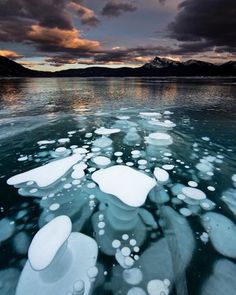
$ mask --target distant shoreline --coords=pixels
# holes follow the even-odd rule
[[[178,78],[185,77],[193,78],[221,77],[230,77],[228,78],[236,77],[236,61],[230,61],[220,65],[194,60],[190,60],[186,62],[174,62],[170,60],[158,58],[157,57],[151,62],[135,68],[125,67],[115,68],[94,66],[81,69],[71,69],[52,72],[40,71],[29,69],[7,58],[0,56],[0,77],[41,77],[51,78],[62,77],[81,77],[88,78],[97,77],[131,78],[144,77],[148,78],[155,77],[159,78],[172,77]]]

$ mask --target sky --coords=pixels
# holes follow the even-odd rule
[[[50,71],[60,70],[70,68],[82,68],[95,65],[115,67],[128,66],[135,67],[150,61],[156,56],[165,57],[180,60],[197,59],[217,63],[221,63],[236,59],[236,0],[39,0],[0,0],[0,54],[16,61],[29,68]]]

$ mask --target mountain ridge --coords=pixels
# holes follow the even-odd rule
[[[0,77],[135,77],[168,76],[236,76],[236,61],[229,61],[219,65],[207,62],[191,59],[183,62],[174,60],[167,58],[162,58],[157,56],[151,61],[139,67],[134,68],[128,67],[113,68],[96,66],[84,68],[62,70],[53,72],[32,70],[25,67],[16,62],[4,57],[0,56]]]

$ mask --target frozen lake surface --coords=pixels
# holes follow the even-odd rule
[[[234,295],[236,285],[236,79],[165,78],[100,78],[87,79],[75,78],[43,79],[0,79],[0,285],[0,295],[27,295],[34,294],[55,295],[111,294],[120,295]]]

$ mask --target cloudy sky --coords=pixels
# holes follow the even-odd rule
[[[113,67],[122,66],[138,66],[158,56],[169,57],[182,60],[193,58],[219,63],[232,59],[236,59],[236,0],[39,0],[0,0],[0,55],[6,56],[34,69],[51,70],[85,67],[93,65],[104,65]]]

